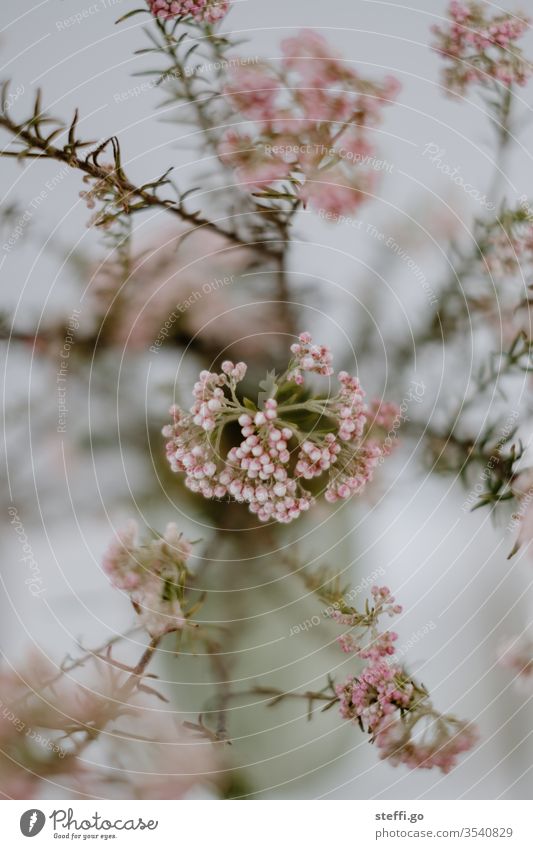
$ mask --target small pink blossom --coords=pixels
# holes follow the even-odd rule
[[[219,145],[218,154],[223,163],[233,168],[239,182],[256,187],[264,187],[288,177],[290,173],[290,167],[283,157],[267,155],[261,147],[255,143],[249,135],[239,133],[230,129],[223,137]]]
[[[533,639],[525,634],[506,639],[501,645],[498,652],[498,659],[501,666],[511,671],[516,676],[515,681],[517,688],[528,692],[533,689]]]
[[[378,399],[373,399],[370,404],[369,418],[371,419],[373,427],[380,428],[383,432],[388,433],[394,429],[395,423],[400,413],[398,405],[392,402],[382,401]]]
[[[372,192],[375,182],[375,175],[367,171],[358,172],[355,168],[351,174],[338,167],[308,174],[299,194],[304,207],[309,207],[314,211],[327,213],[336,218],[355,212],[360,205],[365,201]]]
[[[515,208],[506,208],[499,214],[497,219],[487,225],[481,236],[483,251],[481,256],[482,266],[498,277],[509,277],[513,275],[523,276],[524,270],[533,264],[533,222],[529,210],[519,206]]]
[[[281,87],[281,82],[266,64],[249,64],[244,62],[232,70],[228,83],[224,91],[238,110],[247,118],[263,122],[268,122],[275,118],[277,113],[276,100]]]
[[[296,73],[302,82],[310,86],[320,87],[345,81],[356,79],[356,73],[329,44],[323,36],[315,31],[308,29],[302,29],[296,37],[287,38],[282,42],[283,66],[286,71]]]
[[[394,632],[386,631],[379,634],[371,641],[367,647],[359,651],[359,656],[363,659],[368,659],[376,662],[380,659],[395,654],[394,642],[398,639],[398,635]]]

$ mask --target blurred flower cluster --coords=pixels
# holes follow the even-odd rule
[[[450,20],[444,24],[434,26],[433,31],[436,37],[434,47],[446,60],[443,75],[443,83],[450,92],[464,94],[473,83],[487,87],[498,81],[505,86],[525,85],[532,73],[531,63],[526,59],[517,43],[525,34],[529,26],[527,18],[503,11],[490,14],[492,10],[489,4],[476,0],[451,0],[448,11]]]
[[[192,545],[178,531],[175,523],[169,523],[163,535],[141,544],[138,538],[138,529],[136,523],[132,521],[109,546],[103,561],[103,568],[114,586],[128,594],[141,622],[152,637],[159,637],[166,633],[183,629],[187,623],[187,614],[184,608],[186,582],[189,574],[186,563],[192,552]]]
[[[277,318],[273,303],[250,303],[249,292],[239,285],[243,274],[250,274],[255,258],[251,249],[228,249],[226,240],[214,233],[183,234],[167,231],[145,246],[133,251],[125,266],[114,250],[107,260],[94,267],[91,280],[89,308],[84,313],[84,333],[90,333],[95,327],[100,335],[99,344],[120,348],[132,353],[159,353],[165,346],[174,347],[184,340],[195,339],[204,344],[207,336],[212,349],[235,344],[235,339],[242,336],[243,312],[246,317],[246,334],[239,340],[238,349],[249,357],[256,356],[260,349],[259,331],[275,331]]]
[[[523,691],[529,695],[531,693],[533,681],[533,640],[526,634],[522,634],[507,638],[499,647],[498,658],[500,665],[514,674],[514,682],[517,688]]]
[[[19,669],[0,668],[1,701],[0,706],[0,794],[8,798],[23,799],[37,798],[50,791],[57,796],[73,798],[99,795],[109,798],[181,798],[217,767],[213,749],[204,743],[195,744],[191,734],[178,724],[171,712],[161,712],[154,721],[153,710],[146,710],[147,703],[140,681],[112,663],[110,658],[90,658],[92,673],[74,677],[88,661],[60,668],[39,651],[34,651]],[[84,757],[90,746],[94,751],[91,757]],[[102,763],[103,750],[107,754]]]
[[[253,187],[271,187],[265,196],[285,198],[337,215],[354,211],[374,189],[376,173],[372,168],[375,152],[371,131],[381,120],[383,107],[395,100],[398,90],[398,82],[390,77],[378,82],[364,78],[316,32],[304,29],[295,37],[283,41],[281,66],[265,62],[231,68],[225,91],[227,99],[244,124],[244,129],[230,129],[222,140],[219,150],[221,159],[235,170],[238,181]]]
[[[496,219],[485,223],[480,236],[483,248],[482,259],[487,265],[491,273],[501,277],[509,277],[526,272],[530,276],[533,265],[533,217],[529,209],[521,205],[514,208],[503,207]]]

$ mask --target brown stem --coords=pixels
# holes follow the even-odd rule
[[[286,252],[285,248],[278,256],[276,260],[277,267],[276,276],[276,291],[281,327],[285,328],[288,333],[296,335],[295,324],[290,292],[287,280],[286,267]]]
[[[341,700],[335,691],[334,682],[330,679],[325,688],[321,691],[312,691],[298,692],[292,691],[286,692],[273,688],[257,686],[253,688],[246,694],[253,695],[260,695],[270,697],[267,706],[272,707],[287,699],[303,699],[307,701],[307,719],[311,721],[315,702],[327,702],[322,709],[323,713]],[[243,695],[243,693],[239,693],[238,695]]]
[[[229,670],[223,656],[222,649],[219,644],[212,642],[207,642],[206,647],[209,654],[212,667],[215,674],[219,679],[215,683],[218,689],[217,712],[216,739],[223,742],[230,742],[229,739],[227,717],[227,709],[232,695],[230,685]]]

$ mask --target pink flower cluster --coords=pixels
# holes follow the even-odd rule
[[[228,13],[230,6],[230,0],[147,0],[151,11],[154,16],[161,18],[165,20],[180,17],[191,18],[199,23],[215,24]]]
[[[487,4],[470,0],[451,0],[448,11],[450,22],[445,25],[434,25],[433,31],[437,38],[433,48],[448,61],[444,71],[444,84],[451,91],[463,94],[470,84],[491,85],[495,80],[508,87],[513,84],[524,85],[532,74],[531,65],[524,57],[517,43],[529,28],[529,20],[501,10],[491,16]]]
[[[476,739],[475,731],[465,723],[448,716],[443,716],[434,709],[424,688],[416,683],[394,659],[397,633],[379,630],[379,621],[383,615],[394,616],[402,611],[388,588],[373,586],[371,592],[374,606],[365,608],[364,614],[341,603],[331,615],[339,624],[348,625],[352,630],[338,638],[344,652],[353,652],[364,664],[362,671],[336,687],[342,717],[358,723],[371,737],[381,751],[381,757],[391,760],[395,765],[401,763],[413,768],[426,768],[437,767],[446,772],[455,765],[458,755],[472,747]]]
[[[156,637],[172,631],[181,630],[186,626],[187,620],[183,610],[184,582],[187,576],[186,560],[191,556],[192,545],[178,531],[175,523],[168,524],[163,536],[141,544],[138,539],[137,523],[131,521],[109,546],[103,558],[103,568],[114,586],[128,594],[143,625],[151,636]]]
[[[320,35],[310,30],[302,30],[297,36],[283,41],[281,67],[264,62],[253,65],[244,62],[231,70],[225,92],[233,114],[236,110],[251,127],[251,131],[230,130],[222,140],[219,151],[222,160],[235,169],[238,180],[253,187],[266,187],[284,180],[289,181],[282,191],[289,191],[305,205],[337,215],[354,210],[373,189],[375,173],[369,165],[373,159],[374,148],[370,141],[370,129],[380,122],[383,106],[394,99],[398,90],[398,82],[390,77],[378,83],[365,79],[336,53]]]
[[[326,475],[325,498],[332,503],[361,491],[370,479],[382,453],[378,439],[366,432],[367,411],[363,392],[357,379],[342,371],[338,376],[342,388],[335,396],[309,396],[304,385],[304,375],[317,374],[330,376],[333,372],[331,351],[325,346],[314,346],[309,333],[302,333],[292,349],[293,357],[285,374],[277,378],[271,397],[258,406],[248,401],[246,406],[238,396],[238,384],[246,377],[245,363],[223,362],[220,374],[203,371],[194,387],[194,403],[187,413],[177,406],[172,407],[173,423],[164,428],[163,433],[167,438],[167,456],[173,471],[185,474],[186,487],[210,499],[230,496],[239,503],[245,503],[262,522],[273,520],[288,524],[310,508],[315,498],[303,483]],[[238,421],[243,439],[221,454],[227,424]],[[291,398],[289,403],[277,402],[275,395]]]

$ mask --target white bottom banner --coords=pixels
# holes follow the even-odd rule
[[[462,847],[489,846],[518,849],[530,849],[533,845],[530,803],[525,801],[374,801],[358,800],[336,801],[193,801],[109,801],[41,802],[7,801],[1,804],[2,845],[8,847],[28,846],[28,840],[35,838],[35,847],[58,846],[67,841],[80,844],[131,846],[198,846],[265,849],[290,847],[293,841],[309,847],[328,847],[333,840],[364,849],[373,845],[380,847]]]

